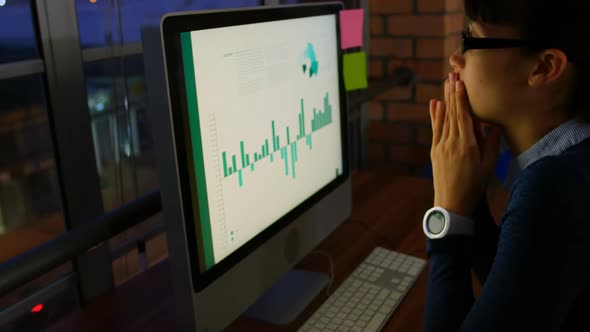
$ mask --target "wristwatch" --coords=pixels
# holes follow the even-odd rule
[[[455,214],[441,207],[436,206],[430,209],[425,213],[423,221],[423,229],[426,236],[431,239],[438,239],[453,235],[473,235],[474,222],[470,219]]]

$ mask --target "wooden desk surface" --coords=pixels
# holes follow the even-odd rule
[[[381,173],[362,172],[352,175],[353,205],[352,216],[316,248],[330,253],[334,262],[335,278],[332,290],[336,289],[366,256],[377,246],[424,258],[426,241],[421,228],[421,222],[424,212],[433,204],[433,189],[431,180],[408,177],[403,177]],[[169,264],[165,260],[114,290],[84,309],[73,313],[53,326],[50,331],[144,331],[176,331],[175,303],[173,296]],[[383,331],[423,331],[423,309],[426,297],[428,265],[396,310]],[[327,298],[323,291],[293,324],[279,327],[240,317],[230,325],[226,331],[296,331]],[[299,268],[314,271],[329,272],[329,263],[324,255],[310,254],[298,264]],[[489,200],[494,217],[498,219],[506,205],[507,193],[501,189],[489,190]]]

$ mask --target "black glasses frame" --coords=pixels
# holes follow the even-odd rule
[[[473,49],[493,49],[510,48],[514,48],[527,47],[537,49],[537,48],[541,49],[544,47],[536,43],[531,41],[519,39],[512,39],[490,38],[475,38],[470,36],[468,32],[464,31],[462,33],[462,51],[463,55],[466,51]]]

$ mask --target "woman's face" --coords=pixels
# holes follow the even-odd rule
[[[473,113],[482,121],[499,124],[503,124],[510,117],[516,115],[519,109],[525,105],[526,87],[528,83],[529,68],[526,64],[527,59],[521,50],[512,48],[504,49],[473,49],[461,54],[461,50],[457,50],[449,59],[454,71],[459,74],[460,79],[464,82]],[[473,38],[519,38],[516,30],[508,27],[487,25],[473,22],[469,24],[469,30]]]

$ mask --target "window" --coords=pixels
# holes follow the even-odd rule
[[[79,26],[81,46],[83,50],[84,68],[92,131],[105,211],[111,210],[142,195],[158,188],[156,159],[150,121],[146,107],[146,96],[143,58],[141,44],[141,26],[145,23],[158,22],[163,14],[176,11],[230,8],[262,5],[263,1],[253,0],[97,0],[75,0]],[[166,250],[162,216],[158,215],[151,220],[125,232],[109,241],[113,258],[113,267],[116,284],[121,283],[141,270],[137,260],[147,258],[147,266],[166,256]],[[137,242],[145,242],[146,253],[138,252]]]
[[[4,261],[56,237],[64,231],[64,221],[61,209],[60,194],[45,103],[44,89],[41,76],[37,75],[0,80],[0,90],[3,96],[0,100],[0,166],[0,261]]]
[[[134,199],[138,196],[157,189],[158,185],[157,181],[156,164],[150,125],[145,103],[145,82],[143,74],[143,58],[139,55],[122,58],[109,59],[85,64],[85,69],[88,97],[88,106],[91,113],[91,124],[98,170],[101,181],[101,186],[104,205],[106,211],[113,209],[124,203]],[[123,75],[118,74],[119,67]]]
[[[0,64],[5,63],[30,59],[39,57],[39,53],[37,48],[31,12],[31,0],[0,0],[0,4],[4,3],[0,8]]]
[[[28,0],[0,0],[0,95],[0,172],[0,263],[4,263],[18,255],[52,240],[63,233],[65,229],[61,198],[61,191],[55,161],[52,136],[47,108],[47,100],[43,65],[37,45],[37,35],[33,23],[32,2]],[[19,331],[41,330],[77,306],[76,286],[71,277],[72,265],[68,263],[0,297],[0,330]],[[31,303],[38,300],[45,304],[45,310],[32,311]],[[38,292],[47,289],[53,290],[49,292]]]
[[[179,11],[210,9],[233,8],[262,5],[262,1],[256,0],[171,0],[167,1],[155,0],[76,0],[77,13],[78,17],[81,44],[83,49],[90,48],[105,47],[122,44],[141,43],[140,30],[143,23],[158,21],[164,13]]]

